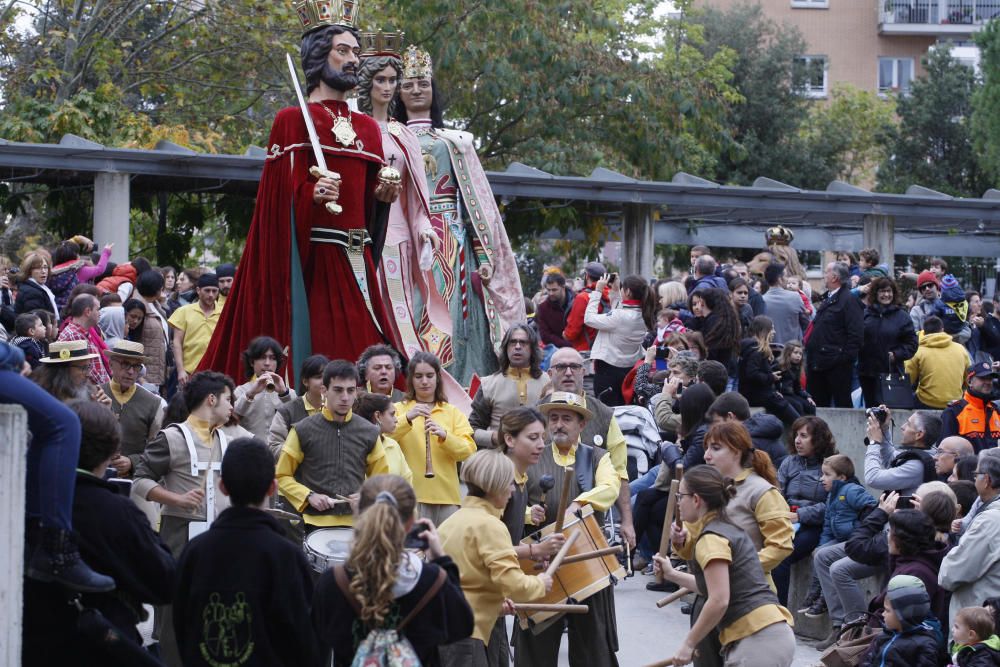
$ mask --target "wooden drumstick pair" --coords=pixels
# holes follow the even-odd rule
[[[671,524],[676,522],[679,527],[680,525],[678,502],[679,485],[683,477],[684,467],[682,463],[676,463],[674,479],[671,482],[668,501],[666,511],[664,516],[663,529],[661,535],[661,540],[658,553],[664,558],[669,558],[671,549],[670,534]],[[662,583],[663,579],[662,571],[656,575],[656,583]]]

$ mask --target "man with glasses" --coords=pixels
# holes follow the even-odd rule
[[[967,528],[956,547],[952,548],[944,558],[939,569],[939,582],[942,587],[951,591],[950,616],[954,618],[958,610],[964,607],[980,605],[983,600],[1000,595],[1000,551],[995,547],[1000,540],[1000,504],[995,502],[1000,492],[1000,461],[995,450],[986,450],[980,453],[974,481],[981,505],[970,512],[971,519],[966,524]]]
[[[165,402],[159,397],[145,389],[137,382],[148,359],[141,343],[120,339],[107,352],[111,369],[111,379],[100,387],[111,400],[111,409],[118,418],[121,431],[121,450],[111,462],[119,477],[131,477],[148,442],[161,430]]]
[[[927,317],[935,314],[938,309],[938,304],[940,300],[940,291],[937,277],[933,272],[926,270],[919,274],[917,281],[917,288],[920,298],[910,311],[910,316],[916,331],[922,331]]]
[[[474,430],[474,438],[479,449],[498,447],[497,434],[500,420],[511,409],[522,406],[534,406],[542,396],[552,391],[551,379],[541,371],[540,366],[542,355],[537,335],[527,324],[521,323],[512,326],[504,336],[499,359],[501,370],[484,378],[481,387],[474,397],[469,422]]]
[[[627,465],[627,447],[625,439],[614,416],[614,410],[592,395],[586,395],[584,387],[584,360],[576,349],[569,347],[559,349],[553,354],[548,371],[554,392],[569,392],[580,396],[584,406],[594,415],[586,422],[580,441],[607,449],[611,461],[621,480],[619,496],[615,505],[621,515],[620,532],[625,542],[634,549],[636,542],[632,516],[631,498]],[[539,406],[547,401],[547,396],[539,400]]]
[[[933,457],[935,462],[935,471],[941,481],[946,481],[952,473],[958,459],[975,455],[975,450],[972,444],[966,438],[959,436],[943,437]]]

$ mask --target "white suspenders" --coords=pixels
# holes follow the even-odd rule
[[[176,424],[182,432],[189,454],[192,476],[199,476],[202,471],[207,472],[205,493],[206,503],[206,521],[193,521],[189,523],[188,536],[189,540],[208,529],[216,517],[215,505],[216,495],[216,473],[221,471],[221,461],[209,462],[203,462],[199,460],[192,433],[185,423]],[[228,445],[228,440],[225,434],[220,430],[216,432],[219,436],[222,456],[224,456]]]

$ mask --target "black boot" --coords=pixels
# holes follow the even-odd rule
[[[76,591],[90,593],[110,592],[116,588],[113,578],[95,572],[81,560],[75,541],[69,532],[57,528],[43,527],[41,531],[41,543],[34,551],[28,565],[26,573],[29,578],[40,581],[57,583]]]

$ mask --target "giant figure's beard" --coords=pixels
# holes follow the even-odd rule
[[[342,92],[346,92],[352,90],[358,85],[359,81],[355,67],[351,65],[346,66],[344,70],[336,70],[328,63],[326,63],[320,73],[320,79],[327,85],[335,90]]]

